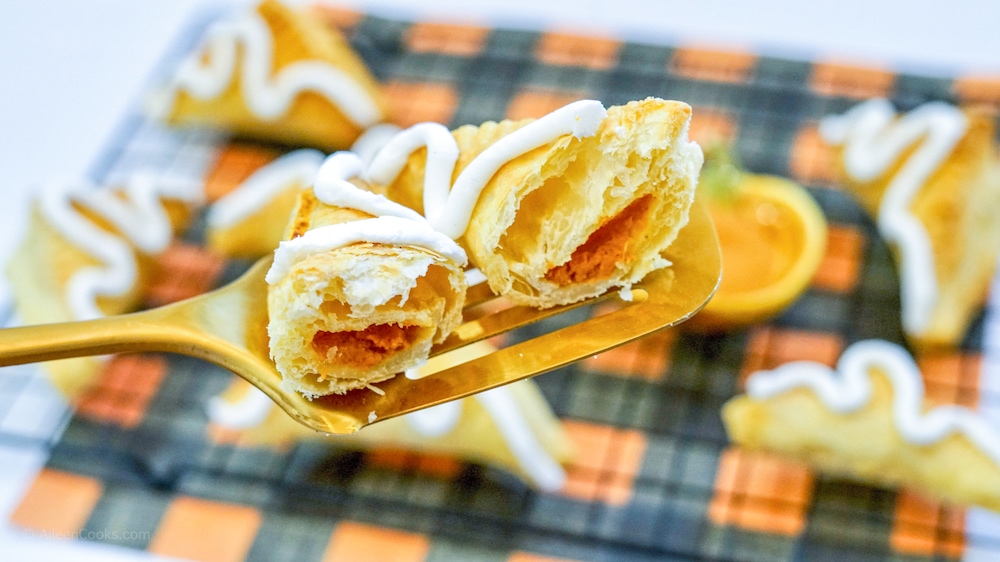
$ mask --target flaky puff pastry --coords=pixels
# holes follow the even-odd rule
[[[686,223],[703,157],[699,146],[686,138],[692,110],[686,103],[650,98],[610,108],[596,120],[594,130],[581,133],[575,130],[510,159],[487,179],[459,242],[468,250],[470,261],[486,275],[492,289],[519,304],[546,307],[574,302],[640,281],[648,272],[670,265],[662,255]],[[508,142],[567,108],[536,120],[488,122],[478,126],[464,126],[452,131],[459,150],[452,182],[497,147],[510,154]],[[414,151],[398,176],[385,187],[388,197],[426,213],[424,200],[428,152],[422,149]],[[376,168],[381,152],[371,164]],[[577,123],[589,117],[577,117]]]
[[[366,241],[363,234],[349,244],[293,257],[284,274],[268,277],[268,296],[270,351],[286,388],[311,396],[341,393],[393,377],[426,361],[433,343],[441,341],[460,323],[467,285],[462,263],[425,247],[401,243]],[[301,191],[285,239],[279,252],[323,229],[334,226],[351,228],[375,217],[363,211],[326,204],[317,199],[314,190]],[[392,227],[377,227],[393,237]]]
[[[1000,249],[1000,162],[995,143],[994,116],[982,110],[959,108],[939,102],[931,102],[899,116],[886,100],[876,99],[860,104],[845,114],[824,119],[820,131],[831,144],[843,184],[876,221],[893,254],[900,280],[903,329],[912,345],[921,348],[958,345],[984,303]]]
[[[380,85],[340,33],[309,12],[296,10],[277,0],[263,0],[253,12],[218,22],[209,28],[203,43],[150,98],[147,105],[150,113],[170,124],[219,128],[240,136],[300,146],[311,146],[329,151],[348,147],[364,129],[383,120],[386,113],[385,100]]]
[[[572,460],[576,452],[562,425],[533,381],[524,380],[478,395],[412,414],[379,422],[349,435],[337,436],[333,444],[349,449],[374,450],[396,450],[445,456],[495,467],[517,475],[529,483],[544,490],[559,490],[566,476],[560,466]],[[264,394],[237,377],[224,392],[209,403],[208,412],[214,428],[234,433],[241,443],[251,446],[283,446],[306,439],[321,439],[331,443],[330,437],[305,427],[276,407]],[[471,360],[495,350],[488,342],[480,341],[431,359],[424,368],[438,370]]]
[[[774,371],[755,372],[747,380],[747,394],[735,397],[723,407],[722,416],[730,439],[743,447],[777,453],[808,463],[824,472],[889,487],[906,486],[954,503],[976,505],[1000,512],[1000,433],[990,420],[973,410],[957,406],[934,405],[925,399],[923,380],[914,360],[901,347],[877,339],[853,344],[840,359],[836,371],[812,362],[789,363]]]
[[[85,320],[128,312],[138,307],[155,265],[156,257],[167,247],[177,230],[184,226],[200,201],[200,187],[192,184],[174,184],[139,175],[118,187],[98,187],[82,182],[78,184],[60,183],[46,186],[32,205],[29,221],[19,246],[5,267],[19,319],[26,325]],[[106,359],[99,357],[83,357],[43,363],[55,387],[68,398],[75,397],[92,382]]]

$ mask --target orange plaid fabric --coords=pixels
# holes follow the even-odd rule
[[[469,57],[474,55],[481,51],[489,33],[489,29],[481,26],[432,23],[417,23],[410,27],[406,35],[406,41],[410,50],[415,53],[431,52],[458,56]]]
[[[692,79],[731,83],[741,83],[747,81],[757,61],[757,56],[747,52],[741,52],[729,49],[720,49],[695,46],[677,48],[670,63],[670,70],[676,75]]]
[[[550,65],[573,66],[581,66],[596,69],[606,69],[612,66],[616,61],[621,42],[613,39],[589,36],[585,37],[577,34],[557,32],[550,32],[542,35],[536,47],[536,56],[539,61]]]
[[[740,373],[740,382],[741,386],[748,376],[756,371],[773,369],[783,364],[794,361],[813,361],[830,366],[834,366],[844,346],[842,339],[837,335],[825,333],[815,333],[767,327],[760,327],[752,330],[747,342],[745,358]]]
[[[538,90],[525,90],[516,94],[511,101],[507,111],[507,119],[518,120],[529,118],[539,118],[569,103],[585,98],[585,94],[579,94],[563,92],[557,92]]]
[[[423,535],[346,521],[340,523],[334,531],[327,549],[322,559],[323,562],[353,562],[363,560],[394,562],[421,562],[426,559],[430,549],[430,540]]]
[[[857,65],[835,61],[819,62],[813,65],[813,73],[810,80],[810,87],[817,93],[828,96],[841,96],[862,99],[874,97],[886,97],[890,92],[896,77],[893,72],[865,65]]]
[[[149,403],[156,394],[167,371],[166,361],[161,356],[133,355],[120,355],[110,359],[95,386],[88,389],[78,400],[76,407],[78,413],[91,419],[118,424],[124,427],[135,427],[142,419]]]
[[[202,562],[239,562],[245,559],[256,536],[262,517],[259,511],[250,507],[184,496],[173,499],[147,549],[152,553]]]
[[[189,298],[204,293],[215,286],[226,262],[222,257],[202,247],[184,243],[175,242],[158,258],[151,281],[145,292],[145,300],[149,306],[160,306]]]
[[[764,453],[752,452],[730,447],[721,454],[714,488],[715,492],[708,506],[708,517],[717,525],[732,525],[746,529],[782,535],[797,535],[805,529],[807,510],[812,498],[814,478],[812,471],[805,465]]]
[[[897,498],[890,539],[891,546],[898,552],[922,556],[944,556],[956,558],[961,556],[965,547],[964,526],[964,509],[947,506],[907,490],[902,490]]]
[[[585,501],[602,501],[612,505],[623,505],[631,499],[634,488],[634,482],[640,468],[647,444],[645,434],[636,430],[624,430],[572,420],[565,420],[564,427],[580,454],[567,467],[567,480],[560,494]]]
[[[252,174],[278,157],[281,153],[273,148],[250,144],[238,143],[230,143],[222,148],[217,155],[214,165],[209,171],[205,180],[205,192],[206,200],[211,203],[217,200],[233,190],[247,179]]]
[[[391,122],[405,128],[421,122],[430,121],[448,124],[458,104],[458,97],[453,86],[442,83],[437,84],[432,83],[394,81],[385,85],[384,91],[388,100],[388,105],[391,109]]]
[[[827,230],[828,234],[825,254],[812,280],[813,287],[826,290],[844,293],[855,289],[860,279],[861,269],[866,240],[864,235],[856,226],[829,225]]]

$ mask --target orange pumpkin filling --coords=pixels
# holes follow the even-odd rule
[[[313,336],[312,347],[317,353],[328,361],[352,366],[358,368],[369,368],[376,365],[392,354],[408,348],[417,335],[419,326],[401,326],[397,324],[377,324],[360,331],[330,332],[320,330]]]
[[[569,261],[546,272],[545,278],[549,281],[561,286],[587,282],[608,277],[613,273],[617,263],[627,261],[630,242],[636,234],[645,229],[653,197],[647,195],[631,203],[617,215],[598,228],[586,241],[573,252]]]

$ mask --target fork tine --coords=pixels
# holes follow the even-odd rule
[[[488,338],[549,318],[562,314],[581,306],[588,305],[607,299],[606,295],[599,298],[546,309],[541,309],[525,306],[514,306],[502,309],[473,320],[466,321],[455,329],[444,342],[435,346],[432,351],[432,355],[442,354],[473,342]]]
[[[672,284],[672,274],[657,275],[647,286],[650,292],[638,288],[638,300],[612,312],[544,334],[498,350],[490,354],[450,367],[416,380],[399,376],[376,385],[384,394],[365,392],[360,395],[333,395],[316,398],[324,409],[331,409],[356,419],[361,426],[370,423],[369,416],[374,415],[373,420],[384,420],[455,399],[464,397],[549,371],[682,321],[698,310],[675,305],[667,298],[643,298],[648,294],[669,292]],[[555,312],[564,312],[579,305],[571,305]],[[522,312],[514,310],[513,316],[519,320]],[[504,325],[505,320],[496,320],[496,326]],[[454,342],[454,348],[469,342]]]
[[[498,298],[496,294],[492,292],[487,282],[483,282],[476,285],[470,286],[466,293],[465,307],[466,309],[477,306]]]
[[[684,321],[701,309],[717,288],[721,274],[721,257],[714,228],[704,205],[696,199],[690,220],[666,257],[674,262],[674,267],[652,273],[633,290],[633,300],[613,311],[500,349],[490,354],[450,367],[414,381],[401,375],[377,385],[380,392],[354,391],[345,395],[334,395],[317,398],[312,404],[355,420],[360,427],[543,373]],[[503,309],[466,322],[447,340],[435,349],[435,354],[442,354],[471,342],[562,313],[582,305],[597,302],[593,300],[546,310],[518,307]],[[489,306],[490,295],[478,286],[473,299],[476,305]]]

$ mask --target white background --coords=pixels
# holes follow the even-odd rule
[[[626,40],[671,44],[680,42],[749,49],[759,53],[803,59],[829,58],[916,73],[946,76],[974,73],[1000,77],[1000,3],[977,0],[916,0],[895,2],[871,0],[770,0],[760,1],[690,0],[686,2],[659,0],[381,0],[344,0],[341,4],[385,16],[610,34]],[[137,99],[153,68],[179,30],[204,3],[198,0],[13,0],[5,4],[0,24],[0,260],[4,260],[24,221],[24,205],[33,187],[52,178],[81,176],[109,137],[126,107]],[[0,560],[148,560],[148,555],[94,544],[43,540],[11,534],[0,522]],[[4,521],[44,459],[44,451],[0,446],[0,521]]]

